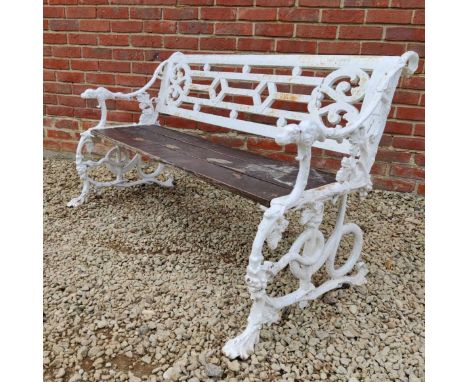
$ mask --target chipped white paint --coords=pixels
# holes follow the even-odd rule
[[[363,242],[363,233],[355,223],[344,223],[348,193],[358,192],[363,198],[372,187],[370,173],[400,74],[411,75],[417,69],[418,57],[415,52],[408,52],[400,57],[279,55],[186,55],[176,53],[158,67],[150,82],[138,91],[126,94],[111,92],[103,88],[84,92],[83,97],[97,99],[103,115],[97,127],[104,127],[106,120],[106,99],[138,99],[142,113],[141,123],[155,123],[158,112],[272,138],[280,145],[295,144],[298,150],[299,171],[291,194],[274,199],[265,211],[253,244],[247,269],[246,282],[253,301],[246,328],[240,335],[226,343],[222,351],[230,358],[247,358],[254,350],[262,326],[279,320],[281,309],[295,303],[304,308],[309,301],[345,284],[359,285],[365,282],[366,268],[359,260]],[[122,173],[132,168],[139,168],[140,158],[122,158],[115,147],[99,162],[84,161],[81,150],[92,139],[92,129],[83,134],[77,149],[77,169],[84,182],[82,195],[69,203],[75,205],[82,203],[91,188],[106,185],[131,185],[137,182],[123,182]],[[311,160],[311,147],[322,147],[347,154],[336,176],[336,182],[322,187],[306,190]],[[302,211],[300,222],[304,228],[287,252],[276,262],[266,261],[263,256],[264,243],[275,250],[288,224],[284,214],[291,209]],[[267,294],[267,285],[273,277],[287,267],[299,281],[298,289],[283,296],[273,297]],[[335,228],[327,239],[320,230],[325,202],[340,203]],[[105,163],[118,179],[104,184],[90,180],[87,169]],[[334,260],[343,235],[352,235],[354,243],[345,263],[337,268]],[[276,126],[239,119],[240,112],[276,118]],[[297,94],[278,91],[278,85],[308,85],[314,87],[310,94]],[[274,101],[290,101],[305,104],[307,111],[292,111],[274,107]],[[311,276],[324,266],[330,279],[319,285],[313,285]],[[281,74],[262,74],[253,72],[252,67],[268,67],[284,69]],[[161,87],[157,98],[151,98],[145,93],[157,79],[161,79]],[[153,178],[161,172],[159,167],[154,174],[144,176],[139,182],[151,181],[167,187],[172,181],[160,182]],[[326,77],[306,76],[306,71],[311,69],[332,70]],[[231,96],[251,97],[251,104],[241,104],[224,99]],[[253,84],[249,89],[233,87],[231,83],[239,80]],[[214,115],[207,108],[226,109],[228,116]],[[237,71],[214,70],[223,66],[239,66]],[[193,95],[193,91],[204,93],[204,98]],[[284,70],[290,70],[290,74],[283,74]],[[112,159],[117,153],[120,159]],[[201,78],[206,83],[197,83]]]

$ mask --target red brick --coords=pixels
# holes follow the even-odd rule
[[[203,22],[187,21],[183,21],[179,22],[178,32],[184,34],[212,34],[214,30],[214,27],[212,23]]]
[[[98,62],[100,71],[119,72],[130,72],[131,65],[129,62],[109,61],[100,61]]]
[[[254,2],[254,0],[216,0],[216,5],[220,5],[225,6],[223,5],[232,6],[252,6]],[[258,4],[259,6],[258,2],[261,0],[257,0],[257,6]]]
[[[425,10],[415,10],[414,13],[412,21],[412,24],[423,25],[425,24]]]
[[[110,0],[78,0],[78,3],[82,5],[107,5],[109,1]]]
[[[71,60],[71,69],[73,70],[88,71],[95,71],[99,70],[99,66],[97,61],[85,60]]]
[[[132,63],[132,73],[143,74],[150,74],[152,75],[156,68],[157,64],[153,62],[149,63],[135,62],[136,63]]]
[[[61,147],[59,142],[55,140],[44,139],[43,142],[43,147],[46,149],[56,151],[60,151]]]
[[[66,132],[57,130],[47,130],[47,137],[50,138],[62,140],[69,140],[72,138],[70,134]]]
[[[310,25],[309,25],[297,25],[296,33],[297,37],[316,38],[321,39],[335,39],[336,37],[338,27],[334,26]]]
[[[60,95],[58,98],[59,104],[63,106],[78,107],[85,107],[86,105],[86,100],[82,99],[80,96],[74,95]]]
[[[178,3],[178,5],[194,5],[198,6],[207,5],[212,5],[214,4],[214,0],[179,0]]]
[[[97,45],[97,36],[94,34],[81,34],[75,33],[77,34],[69,34],[68,37],[69,43],[75,45]]]
[[[89,83],[96,84],[100,84],[111,85],[115,84],[115,76],[114,74],[106,73],[86,73],[86,81]]]
[[[236,39],[234,38],[216,38],[210,37],[208,38],[201,38],[200,41],[200,49],[205,50],[224,50],[231,51],[236,49]]]
[[[100,110],[96,108],[90,108],[86,107],[88,108],[72,108],[73,112],[73,116],[74,116],[81,119],[81,118],[92,119],[99,119],[100,117]]]
[[[148,81],[147,77],[143,76],[132,75],[118,74],[115,79],[116,83],[123,86],[141,87],[145,85]]]
[[[371,169],[370,173],[373,175],[385,175],[387,172],[388,165],[383,163],[374,163]]]
[[[392,165],[390,174],[395,176],[414,179],[424,179],[425,174],[424,169],[415,167],[411,167],[400,165]]]
[[[273,139],[252,137],[247,138],[247,148],[251,150],[264,150],[277,151],[282,150],[282,146],[278,145]]]
[[[235,20],[236,18],[236,9],[232,8],[201,8],[201,19],[214,20]]]
[[[72,94],[71,85],[72,84],[52,82],[54,83],[47,82],[44,82],[43,84],[44,92],[54,93],[59,94]]]
[[[392,0],[392,7],[399,8],[411,8],[409,9],[418,8],[424,8],[425,6],[425,0]]]
[[[43,48],[43,56],[45,57],[52,56],[52,48],[53,47],[44,45]]]
[[[80,82],[84,82],[84,73],[78,72],[57,72],[57,79],[58,81],[69,82],[75,82],[73,83]]]
[[[272,21],[276,20],[277,14],[277,10],[269,8],[268,9],[258,8],[249,8],[245,9],[239,9],[239,20],[266,21]]]
[[[413,127],[411,123],[406,123],[398,121],[388,121],[385,128],[385,132],[389,134],[393,134],[410,135],[412,131]]]
[[[43,17],[46,18],[65,18],[65,7],[54,7],[44,6],[43,9]]]
[[[96,18],[96,7],[85,7],[82,6],[78,7],[66,7],[66,15],[68,19],[91,19]]]
[[[295,0],[257,0],[256,3],[257,6],[278,7],[286,6],[293,6],[295,2]],[[229,0],[225,0],[223,1],[227,1]]]
[[[141,49],[114,49],[113,52],[113,58],[119,60],[126,60],[130,61],[137,60],[144,60],[144,54]]]
[[[230,136],[226,135],[213,135],[209,138],[212,142],[230,147],[236,147],[238,148],[243,146],[244,144],[244,139],[237,137]]]
[[[78,0],[47,0],[48,4],[51,5],[76,5],[78,2]]]
[[[423,77],[419,77],[411,76],[413,77],[403,78],[400,81],[401,87],[406,88],[404,89],[424,90],[425,86],[425,78]]]
[[[425,124],[423,123],[419,123],[421,124],[416,124],[414,130],[414,135],[417,136],[425,136]]]
[[[55,123],[55,127],[59,129],[65,129],[78,130],[78,121],[69,119],[57,119]]]
[[[318,7],[332,7],[330,8],[340,7],[340,0],[299,0],[299,6]]]
[[[74,115],[74,108],[57,105],[46,105],[45,110],[46,108],[46,114],[51,115],[58,115],[62,117],[68,116],[69,117],[73,117]]]
[[[43,80],[46,81],[54,81],[56,78],[55,74],[57,73],[53,70],[49,70],[45,69],[43,71]]]
[[[172,34],[176,33],[177,27],[177,23],[173,21],[145,21],[144,24],[144,31],[147,32],[162,34]]]
[[[395,148],[413,150],[424,151],[425,145],[424,139],[423,138],[409,137],[394,137],[393,142],[393,147]]]
[[[111,6],[113,7],[98,8],[97,11],[97,16],[98,18],[109,19],[128,19],[129,17],[129,13],[128,8],[124,7],[117,7]]]
[[[364,10],[344,9],[346,10],[338,9],[332,10],[323,10],[322,12],[321,21],[325,23],[362,23],[364,20],[365,12]]]
[[[77,58],[81,57],[81,48],[79,47],[65,46],[55,46],[57,47],[53,47],[53,55],[56,57]]]
[[[319,14],[320,14],[318,9],[300,8],[288,8],[279,10],[278,19],[281,21],[308,22],[318,22],[319,18]]]
[[[82,56],[88,58],[104,59],[108,59],[112,58],[112,50],[108,48],[94,47],[83,47],[82,50]]]
[[[423,108],[405,107],[400,106],[397,108],[396,117],[400,119],[409,120],[424,121],[425,114],[425,110]]]
[[[387,9],[386,10],[380,9],[368,9],[367,12],[366,21],[367,23],[390,24],[410,24],[412,16],[412,11],[407,10],[403,10]]]
[[[393,103],[396,104],[417,105],[419,104],[420,94],[420,92],[409,91],[400,89],[397,89],[393,99]]]
[[[128,46],[129,44],[129,39],[128,35],[122,34],[103,34],[105,35],[100,35],[99,38],[100,45],[111,46]]]
[[[425,56],[425,44],[423,43],[408,43],[407,46],[407,50],[415,51],[419,56],[420,58],[424,58]]]
[[[403,151],[397,151],[391,150],[379,149],[375,159],[379,161],[390,162],[409,163],[411,158],[411,153],[410,153]]]
[[[74,31],[79,30],[79,21],[77,20],[51,20],[48,22],[48,26],[51,30],[62,31]]]
[[[373,183],[376,188],[388,190],[392,191],[407,192],[412,192],[415,187],[413,182],[406,181],[394,179],[387,179],[379,177],[373,177]]]
[[[340,39],[373,40],[377,40],[381,38],[383,34],[383,27],[365,26],[340,26],[339,37]]]
[[[420,166],[425,166],[425,154],[415,154],[415,163]]]
[[[341,161],[342,160],[333,158],[317,157],[312,157],[312,166],[315,168],[322,169],[326,171],[334,171],[338,170],[341,166]]]
[[[44,93],[43,96],[43,104],[52,105],[54,105],[58,104],[57,97],[57,95],[53,94]]]
[[[425,185],[426,184],[422,183],[417,186],[417,193],[421,195],[425,195]]]
[[[393,43],[371,42],[363,42],[361,48],[361,54],[368,55],[399,55],[403,54],[406,50],[405,44],[399,43]]]
[[[252,35],[253,27],[252,23],[215,23],[215,34],[222,35]]]
[[[48,33],[44,32],[43,35],[43,43],[46,44],[66,44],[67,42],[67,36],[66,34],[58,33]]]
[[[131,8],[130,11],[130,18],[135,19],[140,19],[151,20],[160,19],[161,17],[162,11],[161,13],[161,8],[153,7],[145,7],[143,8],[139,7],[137,8]]]
[[[330,42],[318,42],[318,54],[359,54],[360,48],[359,43],[355,42],[334,42],[336,41]]]
[[[385,40],[404,41],[425,41],[425,32],[423,28],[409,27],[388,27],[386,31]]]
[[[263,23],[259,24],[256,24],[255,29],[255,34],[261,36],[288,37],[292,37],[294,29],[294,24],[278,24]]]
[[[143,29],[143,22],[141,21],[112,21],[111,24],[111,28],[112,32],[119,32],[126,33],[141,32]]]
[[[109,21],[103,20],[81,20],[79,21],[80,25],[80,30],[83,31],[103,32],[110,31],[110,25]]]
[[[277,40],[277,52],[282,53],[300,53],[315,54],[317,49],[317,43],[314,41],[303,41],[294,39],[294,40],[289,39],[287,40]]]
[[[369,8],[388,7],[389,3],[389,0],[344,0],[344,6],[346,7],[350,7]]]
[[[162,48],[162,37],[157,35],[132,35],[131,38],[131,42],[133,46],[144,47]]]
[[[164,8],[163,14],[163,18],[167,20],[184,20],[197,19],[198,17],[198,9],[196,8]]]
[[[52,58],[44,58],[43,63],[44,68],[51,69],[65,70],[69,69],[69,60]]]
[[[190,37],[170,36],[165,36],[164,39],[164,46],[165,48],[174,49],[197,49],[198,47],[198,38],[194,37]]]
[[[240,38],[238,41],[238,50],[243,51],[255,51],[272,52],[274,49],[274,40],[267,39],[253,38]]]

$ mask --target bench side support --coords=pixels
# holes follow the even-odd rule
[[[370,133],[367,128],[369,121],[380,126],[382,132],[390,108],[390,104],[401,73],[412,56],[404,57],[398,66],[382,72],[374,83],[375,92],[369,107],[365,108],[356,122],[342,129],[326,128],[316,120],[304,121],[297,125],[287,125],[283,134],[275,140],[281,145],[296,144],[298,148],[299,171],[295,186],[289,195],[272,200],[270,207],[265,211],[253,243],[245,280],[253,301],[246,328],[241,334],[227,342],[223,348],[224,354],[231,358],[248,358],[259,339],[260,330],[263,324],[270,324],[279,320],[281,308],[297,303],[303,308],[311,301],[333,289],[340,288],[343,284],[358,285],[365,283],[366,268],[363,262],[358,262],[363,244],[363,233],[359,226],[353,223],[345,223],[345,217],[348,194],[356,191],[364,198],[372,187],[369,173],[375,157],[380,137]],[[332,138],[338,140],[349,139],[352,147],[350,156],[343,158],[341,167],[336,176],[337,182],[315,189],[305,191],[311,158],[311,148],[314,142]],[[263,255],[263,247],[265,243],[272,249],[276,248],[288,224],[284,214],[291,209],[302,211],[300,222],[305,229],[295,240],[288,251],[276,262],[265,261]],[[268,282],[286,266],[299,281],[298,290],[279,297],[270,297],[266,291]],[[322,222],[325,202],[330,201],[335,204],[339,199],[339,205],[335,228],[326,240],[319,228]],[[346,235],[353,235],[353,244],[344,264],[336,268],[335,261],[342,237]],[[329,278],[319,286],[313,285],[312,276],[324,266]],[[414,62],[410,62],[413,72],[415,68]]]
[[[76,168],[79,176],[83,183],[81,194],[68,202],[67,207],[75,207],[84,203],[92,191],[96,191],[104,187],[128,187],[137,185],[154,183],[164,187],[173,187],[173,177],[168,175],[164,181],[157,178],[164,169],[164,164],[159,164],[154,172],[148,174],[143,171],[141,155],[135,154],[131,159],[126,150],[117,146],[110,149],[103,158],[97,161],[84,159],[84,151],[91,153],[94,145],[92,130],[106,128],[107,118],[107,100],[138,100],[141,112],[139,123],[144,125],[157,123],[158,113],[156,108],[159,97],[151,98],[146,91],[158,80],[162,80],[167,61],[163,61],[156,69],[151,79],[145,86],[138,90],[130,93],[112,92],[105,88],[88,89],[81,94],[82,99],[96,99],[101,110],[101,117],[99,123],[95,126],[82,133],[76,151]],[[116,178],[111,181],[103,182],[95,180],[90,176],[89,170],[104,165]],[[132,170],[136,170],[138,180],[132,181],[126,180],[124,175]]]
[[[118,146],[111,148],[104,157],[97,161],[89,160],[85,160],[83,151],[87,149],[90,153],[94,144],[93,141],[92,130],[82,133],[77,149],[76,158],[76,168],[79,176],[83,183],[81,194],[68,202],[67,207],[76,207],[86,202],[91,192],[97,192],[104,187],[129,187],[138,185],[155,183],[163,187],[173,187],[173,180],[172,176],[167,176],[165,180],[158,179],[164,169],[164,164],[158,164],[155,170],[150,173],[143,172],[143,163],[140,154],[135,154],[131,159],[126,150]],[[97,181],[90,176],[90,170],[104,165],[116,178],[110,181]],[[137,180],[129,181],[124,176],[132,170],[136,171]]]

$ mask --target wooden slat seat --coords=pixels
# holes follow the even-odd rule
[[[128,126],[93,130],[93,135],[106,139],[118,145],[123,146],[164,163],[177,167],[201,177],[211,183],[221,186],[264,205],[268,206],[271,199],[291,193],[299,167],[293,163],[272,159],[213,143],[200,137],[155,125],[145,125],[143,126]],[[334,182],[335,178],[334,174],[317,170],[311,170],[308,179],[308,188],[314,188]]]

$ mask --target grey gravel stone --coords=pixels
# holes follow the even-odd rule
[[[73,162],[64,160],[45,160],[44,172],[44,382],[108,381],[137,382],[176,380],[196,382],[216,379],[226,381],[366,381],[423,381],[424,376],[424,199],[415,195],[373,191],[365,201],[350,195],[347,221],[357,223],[365,231],[362,258],[369,268],[367,285],[332,291],[301,309],[295,306],[284,310],[280,322],[262,328],[260,342],[251,359],[230,361],[221,352],[222,343],[244,329],[251,302],[244,280],[249,253],[262,213],[255,203],[213,186],[181,171],[173,170],[177,183],[174,189],[146,186],[124,189],[106,189],[99,195],[91,195],[87,203],[75,209],[66,208],[66,202],[79,193],[80,186]],[[294,239],[302,232],[297,213],[291,212],[287,217],[290,223],[276,252],[265,251],[265,257],[273,261],[288,250]],[[291,292],[298,281],[286,270],[275,277],[268,290],[275,296]],[[322,226],[326,238],[334,225],[336,207],[327,205]],[[336,259],[340,265],[345,261],[344,252],[353,243],[345,237]],[[326,280],[326,272],[322,270],[313,277],[316,285]],[[100,169],[95,172],[98,180],[111,179],[106,171]],[[220,369],[221,378],[213,374]]]
[[[205,366],[206,373],[208,377],[219,378],[221,378],[223,374],[223,369],[217,365],[211,364],[212,363],[207,363]]]

